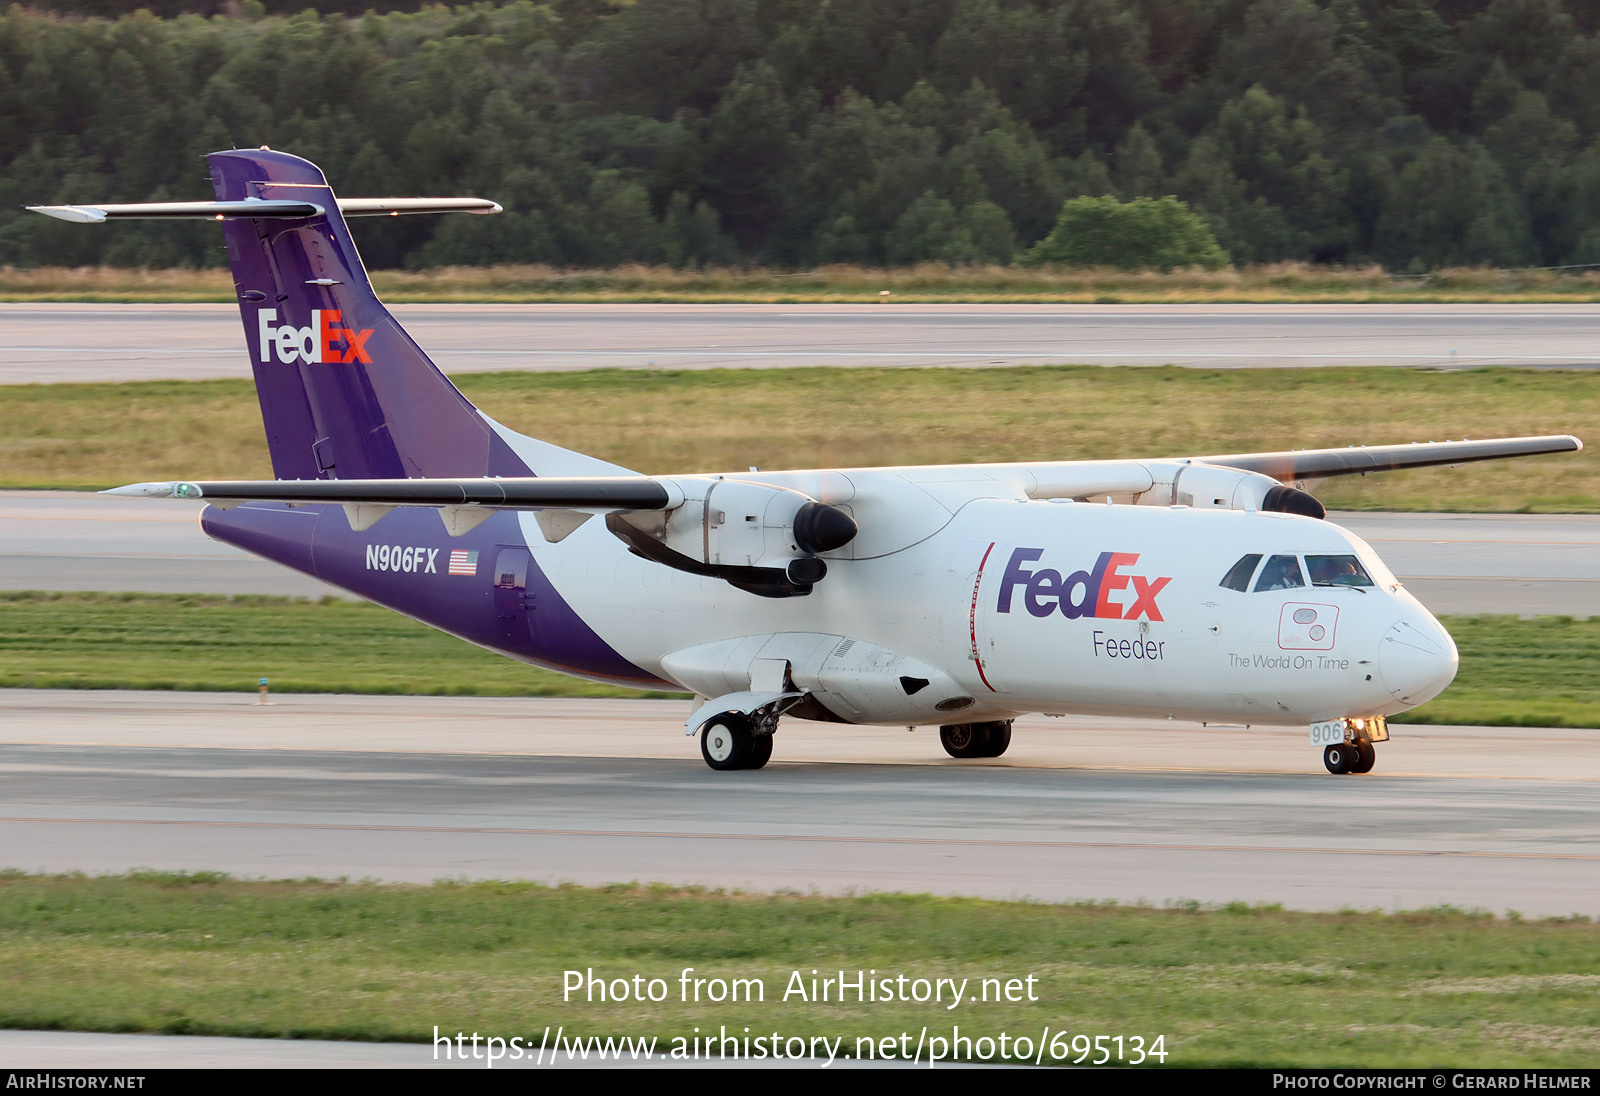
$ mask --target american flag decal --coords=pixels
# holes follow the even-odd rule
[[[450,554],[447,573],[451,575],[465,575],[472,576],[476,574],[479,552],[475,550],[452,550]]]

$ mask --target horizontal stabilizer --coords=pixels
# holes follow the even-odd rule
[[[459,212],[485,215],[503,213],[503,208],[497,203],[486,199],[467,197],[459,198],[337,198],[338,207],[345,217],[390,216]]]
[[[201,219],[224,220],[232,218],[306,218],[320,216],[326,212],[322,205],[294,200],[245,199],[237,201],[207,201],[82,205],[28,206],[29,210],[62,220],[77,223],[102,223],[109,219]]]
[[[245,198],[241,200],[45,206],[28,206],[29,210],[62,220],[77,223],[102,223],[110,219],[205,219],[216,220],[273,218],[303,219],[325,215],[326,209],[320,204],[298,200]],[[502,212],[502,207],[489,200],[477,198],[336,198],[337,207],[346,217],[387,216],[457,212],[492,214]]]
[[[676,484],[641,476],[585,478],[554,477],[451,479],[388,479],[167,482],[140,483],[108,490],[104,494],[156,498],[199,499],[220,502],[263,501],[433,507],[476,505],[505,509],[530,509],[554,506],[571,509],[622,510],[669,510],[683,504],[683,492]]]
[[[1512,438],[1418,443],[1199,457],[1198,462],[1260,473],[1284,482],[1306,479],[1412,468],[1453,465],[1478,461],[1582,450],[1582,442],[1571,434]]]

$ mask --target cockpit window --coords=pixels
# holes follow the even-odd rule
[[[1268,560],[1254,586],[1254,592],[1271,591],[1305,586],[1305,582],[1297,557],[1293,555],[1275,555]]]
[[[1247,554],[1240,559],[1227,573],[1220,583],[1222,587],[1241,592],[1248,591],[1249,581],[1262,558],[1262,554]]]
[[[1306,559],[1312,586],[1338,586],[1371,587],[1375,585],[1355,555],[1307,555]]]

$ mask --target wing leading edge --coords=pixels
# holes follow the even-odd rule
[[[1173,502],[1179,501],[1178,480],[1186,472],[1198,477],[1205,467],[1255,479],[1250,506],[1260,505],[1273,481],[1285,485],[1334,476],[1447,465],[1582,450],[1582,441],[1571,435],[1542,436],[1223,455],[1154,461],[1077,461],[961,466],[963,473],[989,476],[1022,498],[1087,497],[1114,492],[1138,495],[1171,488]],[[557,508],[594,511],[670,511],[685,503],[684,484],[671,477],[619,476],[436,479],[432,478],[386,479],[149,482],[119,487],[103,493],[125,496],[208,500],[224,506],[244,501],[450,508],[536,509]],[[938,468],[885,468],[873,470],[921,483],[925,478],[946,479],[953,466]],[[778,481],[808,474],[779,472],[770,476]],[[1231,505],[1220,496],[1212,504]],[[685,480],[722,479],[696,476]]]
[[[1511,438],[1434,442],[1196,457],[1197,462],[1260,473],[1288,484],[1298,480],[1412,468],[1444,466],[1489,460],[1582,450],[1582,441],[1571,434]]]

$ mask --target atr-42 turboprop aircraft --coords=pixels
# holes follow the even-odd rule
[[[1303,486],[1325,477],[1581,449],[1576,437],[1556,436],[1179,458],[648,476],[514,432],[478,411],[436,368],[376,298],[345,224],[349,216],[499,210],[480,199],[336,199],[316,165],[267,149],[217,152],[208,157],[217,201],[33,208],[69,221],[182,216],[222,221],[276,479],[262,482],[166,482],[117,488],[112,494],[205,499],[205,532],[512,658],[593,680],[696,694],[688,726],[712,769],[761,768],[781,716],[859,724],[938,725],[943,748],[955,758],[998,757],[1019,713],[1079,713],[1307,727],[1331,773],[1370,771],[1388,716],[1433,698],[1454,678],[1458,655],[1449,635],[1363,541],[1331,522]]]

